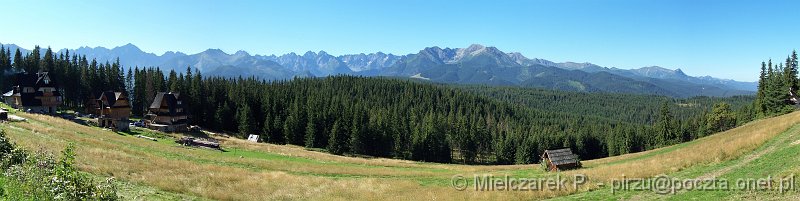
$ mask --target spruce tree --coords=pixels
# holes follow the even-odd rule
[[[129,98],[129,100],[135,99],[133,92],[135,86],[134,83],[134,77],[132,68],[128,68],[128,71],[126,76],[125,77],[126,92]]]
[[[28,59],[27,64],[24,70],[29,73],[34,73],[39,72],[41,56],[40,53],[40,47],[37,45],[26,58]]]
[[[284,121],[283,121],[281,116],[276,114],[276,115],[273,120],[272,125],[272,131],[270,134],[273,143],[280,144],[288,144],[288,141],[283,134],[283,126]]]
[[[368,118],[366,113],[363,109],[359,108],[354,110],[353,115],[353,123],[351,124],[350,135],[350,151],[355,154],[367,154],[369,143],[367,130]]]
[[[654,144],[657,147],[668,145],[671,138],[669,137],[673,135],[674,130],[672,121],[673,117],[670,111],[669,102],[665,101],[662,105],[659,111],[659,117],[655,127],[657,135]]]
[[[3,90],[7,89],[10,84],[10,76],[6,75],[10,72],[11,68],[10,64],[11,63],[6,61],[10,58],[9,57],[6,53],[5,47],[1,44],[0,45],[0,72],[4,73],[0,76],[0,89],[4,89]]]
[[[307,123],[305,131],[306,131],[305,138],[305,147],[310,148],[312,148],[316,147],[317,134],[316,125],[313,115],[309,115],[309,119]]]
[[[271,114],[267,113],[265,115],[264,121],[262,125],[261,135],[263,139],[264,142],[275,143],[277,143],[273,136],[272,137],[273,129],[273,124]]]
[[[18,48],[17,48],[15,53],[14,56],[13,66],[16,71],[24,71],[26,67],[25,66],[25,62],[22,58],[22,54]]]
[[[284,121],[283,130],[283,135],[286,137],[283,137],[287,140],[287,144],[299,145],[303,145],[303,140],[302,136],[303,132],[302,133],[300,129],[297,128],[301,125],[300,124],[297,119],[298,118],[296,114],[295,115],[291,115],[287,116],[285,123]]]
[[[55,69],[55,62],[53,53],[51,48],[49,47],[48,47],[44,56],[44,62],[41,63],[41,68],[40,66],[41,71],[51,71]]]
[[[756,109],[759,116],[764,116],[766,113],[765,97],[767,84],[767,74],[766,63],[762,61],[761,65],[759,78],[757,91],[756,98],[754,101],[754,105]]]
[[[348,143],[349,135],[348,131],[345,128],[348,126],[344,124],[340,120],[336,120],[333,125],[330,136],[327,149],[330,153],[340,155],[344,154],[348,151],[347,147],[349,147]]]
[[[169,86],[169,91],[172,92],[180,92],[180,85],[177,74],[174,70],[171,70],[169,73],[169,77],[167,81],[167,86]]]
[[[236,118],[238,122],[238,129],[240,136],[245,137],[252,133],[252,124],[250,114],[251,116],[250,107],[246,104],[241,104],[236,114]]]

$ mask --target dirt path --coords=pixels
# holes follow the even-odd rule
[[[775,151],[777,147],[781,145],[786,145],[782,143],[773,143],[762,150],[756,152],[752,152],[747,155],[740,161],[734,164],[715,171],[709,172],[696,178],[702,180],[708,179],[712,179],[728,173],[735,169],[739,168],[753,161],[754,160],[759,158],[764,155]],[[779,136],[777,140],[784,140],[788,138],[793,138],[797,135],[797,131],[785,136]],[[800,140],[796,141],[790,144],[795,145],[800,144]]]
[[[776,144],[774,144],[769,147],[757,152],[751,153],[747,155],[740,161],[735,164],[731,165],[715,171],[707,173],[696,178],[699,180],[712,179],[728,173],[733,170],[745,165],[751,162],[756,159],[757,159],[766,154],[772,152],[776,149]]]

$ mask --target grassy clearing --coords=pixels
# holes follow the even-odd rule
[[[669,173],[669,177],[682,179],[713,178],[729,180],[732,188],[738,179],[747,178],[786,177],[792,174],[800,176],[800,161],[798,157],[800,153],[800,146],[790,144],[800,138],[800,125],[796,125],[775,137],[769,138],[757,148],[739,156],[730,156],[731,160],[714,161],[695,165],[680,171]],[[800,199],[800,191],[782,193],[771,191],[750,190],[688,191],[679,191],[674,194],[661,195],[650,191],[622,191],[612,192],[609,186],[595,191],[576,194],[571,196],[561,197],[555,200],[570,200],[574,199],[595,200],[796,200]],[[705,144],[713,147],[722,149],[730,144]]]
[[[607,182],[612,179],[620,179],[623,174],[628,177],[651,177],[661,174],[671,174],[696,165],[705,165],[722,162],[737,158],[756,149],[766,142],[800,122],[800,111],[782,116],[760,120],[720,133],[696,140],[690,143],[676,145],[679,149],[672,146],[641,153],[587,162],[589,164],[598,164],[593,168],[589,168],[573,171],[577,173],[584,173],[591,176],[596,181],[603,181]],[[628,160],[620,163],[614,163],[614,161]],[[661,152],[653,155],[649,152]]]
[[[78,151],[77,165],[83,170],[99,176],[112,176],[134,185],[149,186],[168,192],[215,199],[236,200],[289,199],[365,199],[414,198],[421,195],[444,199],[456,199],[473,197],[484,198],[509,198],[516,194],[479,194],[454,191],[446,185],[453,174],[477,172],[487,169],[506,170],[532,167],[516,166],[494,168],[422,163],[387,159],[366,159],[335,156],[317,152],[305,151],[298,147],[256,144],[236,139],[221,138],[225,152],[207,149],[181,147],[166,137],[155,142],[97,128],[84,126],[53,117],[20,113],[30,121],[2,125],[12,139],[22,146],[48,150],[59,150],[69,142],[77,143]],[[138,196],[134,191],[129,199]]]
[[[549,198],[573,194],[577,191],[594,191],[587,193],[580,193],[566,198],[597,198],[601,199],[636,198],[636,193],[608,196],[602,192],[608,190],[592,184],[622,177],[650,177],[661,174],[676,174],[693,171],[700,175],[716,166],[724,166],[753,151],[800,121],[800,111],[792,114],[754,122],[735,129],[687,143],[644,152],[583,162],[588,168],[560,173],[564,178],[578,173],[588,175],[591,184],[578,189],[566,189],[561,191],[495,192],[458,191],[450,187],[452,176],[459,174],[470,178],[475,174],[491,174],[496,176],[529,177],[542,178],[556,175],[541,171],[538,165],[483,166],[426,163],[391,159],[346,157],[306,150],[302,147],[256,143],[234,138],[217,137],[225,151],[197,148],[186,148],[173,142],[174,135],[136,129],[128,133],[117,133],[98,128],[84,126],[55,117],[19,113],[30,121],[0,125],[15,142],[30,149],[61,150],[70,141],[77,145],[77,166],[82,170],[98,176],[113,176],[124,184],[119,193],[126,199],[154,200],[195,199],[248,200],[300,199],[309,200],[349,200],[426,199],[449,200],[478,199],[492,200]],[[156,142],[134,137],[136,134],[160,138]],[[708,170],[695,170],[703,167]]]

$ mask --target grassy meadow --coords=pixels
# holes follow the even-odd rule
[[[391,200],[460,200],[469,199],[492,200],[570,199],[672,199],[681,200],[694,197],[713,199],[771,198],[782,199],[798,198],[797,192],[781,194],[766,192],[679,192],[674,195],[657,195],[651,192],[619,192],[612,194],[608,185],[611,181],[623,177],[651,177],[662,174],[683,178],[714,177],[750,177],[768,174],[777,175],[800,174],[797,163],[800,145],[800,111],[789,114],[752,122],[740,127],[690,142],[649,151],[583,162],[585,168],[557,173],[543,172],[538,165],[479,166],[427,163],[392,159],[347,157],[307,150],[302,147],[249,142],[245,140],[216,136],[225,151],[184,147],[172,142],[179,134],[164,134],[138,128],[126,133],[85,126],[60,118],[42,115],[15,113],[29,121],[4,123],[0,126],[15,143],[30,150],[44,150],[57,153],[70,143],[76,144],[76,162],[79,169],[95,177],[115,177],[120,195],[127,200]],[[587,175],[589,182],[577,189],[569,188],[556,191],[475,191],[471,187],[459,192],[450,186],[453,175],[462,175],[470,180],[474,174],[533,178],[568,177],[577,174]],[[157,137],[158,142],[135,137],[136,134]]]

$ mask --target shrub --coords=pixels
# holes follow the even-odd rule
[[[57,161],[52,154],[42,151],[29,155],[22,150],[18,148],[5,137],[4,132],[0,130],[0,158],[2,156],[3,174],[0,178],[0,199],[13,200],[119,200],[112,178],[97,183],[76,169],[74,165],[75,156],[73,143],[69,145],[62,153],[61,159]]]
[[[23,162],[27,156],[25,151],[16,147],[15,145],[6,138],[4,131],[0,130],[0,168],[6,169],[13,165],[19,164]]]

